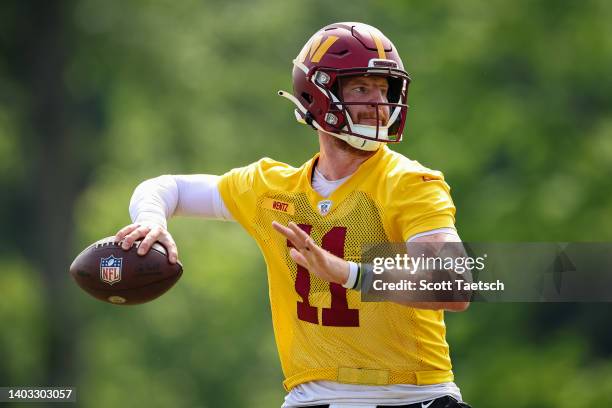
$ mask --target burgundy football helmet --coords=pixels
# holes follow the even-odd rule
[[[374,27],[361,23],[345,22],[328,25],[314,34],[304,46],[299,54],[293,61],[293,94],[279,90],[280,95],[290,99],[296,106],[295,114],[298,121],[339,138],[356,148],[364,150],[375,150],[383,143],[396,143],[401,141],[407,113],[407,92],[410,78],[405,71],[400,57],[395,47],[387,37]],[[343,102],[339,88],[339,78],[357,75],[374,75],[386,78],[389,86],[386,102]],[[348,105],[365,105],[375,107],[378,116],[380,105],[389,106],[389,118],[386,124],[381,124],[377,117],[377,126],[372,126],[354,123],[347,109]]]

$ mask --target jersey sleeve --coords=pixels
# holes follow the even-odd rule
[[[221,176],[218,183],[219,192],[224,203],[232,217],[245,228],[247,232],[252,233],[252,220],[254,215],[257,202],[257,196],[255,189],[261,160],[247,166],[233,169]]]
[[[412,174],[404,179],[397,187],[393,193],[392,208],[392,220],[399,229],[404,241],[419,233],[442,228],[455,228],[455,214],[456,210],[450,194],[450,188],[444,180],[442,173],[433,171],[429,173]]]
[[[258,200],[272,190],[279,190],[278,179],[282,177],[282,172],[286,165],[269,158],[263,158],[258,161],[247,166],[233,169],[221,176],[218,185],[219,192],[224,203],[232,217],[252,236],[256,236],[262,232],[256,229],[255,222],[257,212]]]

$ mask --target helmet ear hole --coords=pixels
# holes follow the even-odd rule
[[[306,92],[302,92],[301,94],[302,98],[306,100],[310,106],[311,103],[312,104],[313,99],[311,95],[310,94]]]
[[[338,77],[338,80],[334,81],[330,89],[331,93],[335,95],[340,98],[341,98],[341,95],[339,93],[340,88],[339,83],[340,79]]]
[[[396,78],[386,78],[389,84],[389,88],[387,92],[387,98],[389,102],[396,103],[402,103],[401,99],[403,90],[404,84],[403,80]]]

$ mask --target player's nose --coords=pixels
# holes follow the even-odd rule
[[[383,103],[387,102],[387,98],[386,91],[384,88],[374,87],[371,93],[370,94],[369,102],[378,103]]]

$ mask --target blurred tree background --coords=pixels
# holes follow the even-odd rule
[[[610,241],[612,237],[612,3],[605,0],[580,1],[397,1],[199,0],[170,1],[33,0],[3,2],[0,6],[0,283],[0,386],[77,385],[80,407],[280,407],[284,393],[268,305],[265,266],[256,246],[237,224],[177,218],[169,223],[186,269],[183,278],[171,292],[152,303],[137,307],[116,307],[93,300],[78,289],[67,274],[69,262],[83,247],[128,223],[127,205],[134,188],[141,180],[166,173],[221,173],[267,156],[299,166],[318,149],[314,132],[294,122],[290,104],[276,95],[277,89],[290,89],[291,60],[316,29],[334,21],[363,21],[379,27],[395,42],[413,79],[409,95],[410,108],[405,142],[393,148],[445,174],[454,194],[459,232],[465,241]],[[612,312],[608,304],[474,304],[466,313],[446,315],[457,383],[474,407],[567,407],[612,406]]]

